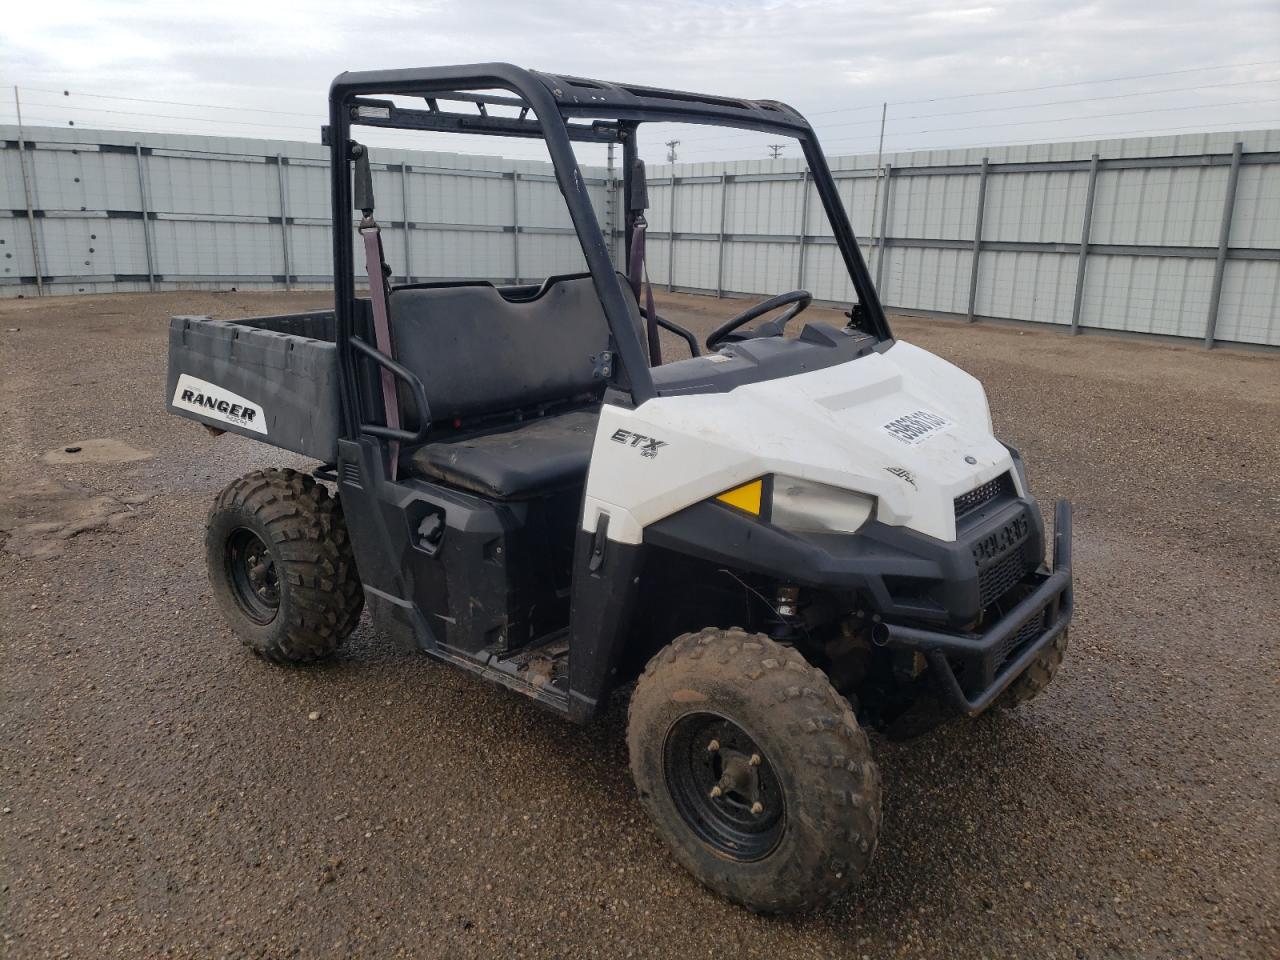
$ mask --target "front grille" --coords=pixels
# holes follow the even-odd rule
[[[954,498],[954,504],[955,516],[957,521],[1004,495],[1014,493],[1010,475],[1006,472],[970,491]]]
[[[1002,597],[1022,580],[1028,569],[1025,544],[1020,544],[1002,557],[979,570],[980,605],[983,609]]]
[[[1022,650],[1025,645],[1037,637],[1044,628],[1045,613],[1041,612],[1004,640],[994,651],[994,667],[998,671],[1002,665]]]

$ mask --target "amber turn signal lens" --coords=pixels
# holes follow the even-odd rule
[[[731,489],[720,494],[715,499],[755,516],[759,516],[762,508],[763,490],[763,479],[761,478]]]

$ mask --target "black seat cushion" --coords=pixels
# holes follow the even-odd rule
[[[598,408],[531,420],[496,432],[426,444],[414,452],[411,459],[415,471],[422,476],[497,499],[523,499],[585,481],[598,420]]]
[[[589,274],[549,278],[541,287],[499,289],[486,282],[398,287],[390,295],[390,321],[395,358],[422,380],[433,421],[444,422],[524,409],[581,396],[600,397],[606,383],[596,375],[598,355],[610,349],[610,330]],[[412,420],[412,409],[405,409],[404,418]]]

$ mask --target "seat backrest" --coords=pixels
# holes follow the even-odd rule
[[[609,328],[590,275],[552,278],[530,296],[508,299],[489,283],[410,287],[393,290],[388,304],[395,358],[422,379],[433,420],[473,417],[510,411],[604,389],[604,383],[595,377],[592,357],[608,349]]]

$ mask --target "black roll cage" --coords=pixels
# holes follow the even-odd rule
[[[790,136],[799,142],[857,296],[864,330],[886,342],[893,336],[813,129],[800,113],[782,103],[710,96],[543,73],[501,63],[471,65],[340,73],[330,86],[327,142],[330,148],[336,343],[342,369],[342,407],[346,435],[354,440],[362,433],[355,383],[353,240],[350,130],[352,125],[543,139],[617,349],[614,385],[629,392],[636,406],[658,395],[648,364],[646,347],[626,305],[627,293],[616,272],[572,147],[573,142],[622,143],[625,198],[630,196],[638,125],[643,122],[701,123]],[[420,96],[427,109],[403,108],[378,96]],[[475,104],[475,114],[441,110],[440,100]],[[488,115],[488,105],[520,108],[517,117]],[[629,254],[634,215],[627,209],[625,235]],[[475,94],[479,91],[507,90],[516,97]]]

